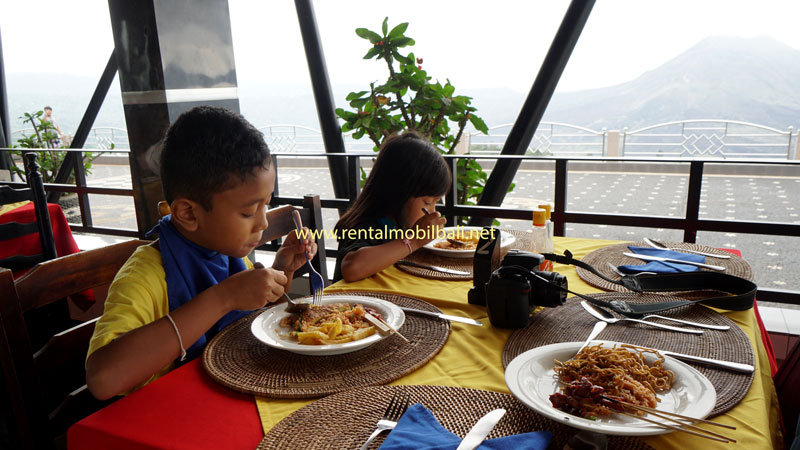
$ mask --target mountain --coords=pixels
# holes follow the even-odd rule
[[[602,128],[615,129],[626,127],[631,130],[644,126],[676,120],[693,119],[725,119],[745,121],[765,125],[784,130],[791,125],[796,129],[800,123],[800,85],[795,78],[800,71],[800,51],[767,37],[748,38],[712,37],[704,40],[677,57],[629,82],[606,88],[555,94],[543,120],[575,124],[598,130]]]
[[[542,120],[578,125],[596,130],[627,128],[631,130],[664,122],[688,119],[725,119],[746,121],[785,130],[789,125],[800,128],[800,85],[795,78],[800,72],[800,51],[767,37],[748,38],[712,37],[700,42],[682,54],[631,81],[611,87],[555,94]],[[65,132],[74,132],[88,103],[100,74],[96,78],[62,75],[7,73],[11,130],[24,128],[18,117],[24,112],[41,109],[45,105],[53,106],[55,115]],[[319,129],[313,96],[308,85],[271,85],[264,81],[239,80],[240,111],[257,127],[272,124],[295,124]],[[527,94],[504,88],[457,89],[455,93],[471,96],[479,114],[489,126],[513,123]],[[94,125],[125,128],[118,81],[115,80]],[[348,92],[364,89],[361,85],[333,85],[337,105],[346,107],[345,97]]]

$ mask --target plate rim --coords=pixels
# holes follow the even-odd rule
[[[328,356],[342,354],[357,351],[370,346],[375,343],[379,342],[389,336],[376,333],[363,339],[339,344],[329,344],[313,346],[284,341],[272,338],[263,328],[264,321],[270,319],[277,314],[281,317],[270,322],[277,323],[285,314],[285,303],[280,303],[264,310],[256,316],[250,325],[251,334],[260,342],[269,347],[298,354],[313,356]],[[379,304],[393,313],[393,318],[389,323],[394,329],[399,329],[405,321],[405,313],[400,307],[391,302],[375,297],[364,295],[351,295],[344,293],[336,293],[323,296],[323,303],[349,302],[343,299],[359,299],[355,302]]]
[[[519,383],[517,375],[524,365],[532,359],[532,355],[539,353],[545,358],[548,353],[569,348],[577,349],[584,343],[576,341],[555,343],[533,348],[522,353],[513,359],[507,366],[504,374],[505,382],[511,394],[526,406],[537,413],[562,424],[576,428],[610,435],[633,436],[645,436],[669,433],[673,430],[655,425],[650,425],[643,421],[641,426],[630,427],[625,425],[608,424],[571,415],[556,409],[550,405],[543,408],[529,399]],[[703,395],[703,401],[708,403],[699,418],[706,418],[713,409],[716,403],[717,395],[714,386],[701,372],[687,364],[674,358],[665,355],[665,364],[669,368],[678,367],[696,377],[706,389]],[[593,340],[591,344],[603,343],[604,345],[627,344],[623,342],[602,340]],[[711,397],[708,392],[713,393],[713,401],[707,401]]]
[[[466,250],[462,250],[442,249],[434,247],[434,244],[443,240],[443,239],[436,238],[423,245],[423,248],[432,253],[442,256],[460,258],[472,257],[475,251],[474,249]],[[516,236],[509,232],[498,228],[501,234],[501,247],[506,247],[512,244],[516,241]],[[466,230],[480,230],[485,227],[475,226],[463,225],[459,226],[443,227],[443,230],[457,229],[460,228]],[[506,236],[506,243],[503,242],[503,236]]]

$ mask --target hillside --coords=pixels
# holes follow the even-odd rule
[[[706,39],[677,57],[631,81],[612,87],[556,94],[542,120],[573,124],[599,130],[626,127],[630,130],[663,122],[686,119],[726,119],[747,121],[784,130],[790,125],[800,129],[800,85],[795,78],[800,71],[800,52],[771,38],[741,38],[716,37]],[[94,89],[96,79],[74,76],[7,73],[11,129],[23,128],[18,117],[24,112],[40,109],[46,104],[52,105],[63,130],[75,131]],[[311,86],[275,86],[262,81],[240,80],[239,85],[241,112],[257,126],[272,124],[297,124],[319,129]],[[456,90],[458,94],[471,95],[479,113],[489,126],[513,123],[527,93],[498,88]],[[116,79],[94,126],[125,127],[118,83]],[[345,95],[364,86],[334,86],[337,105],[346,106]]]
[[[545,120],[577,124],[595,129],[627,127],[631,129],[663,122],[686,119],[726,119],[746,121],[770,126],[784,130],[792,124],[796,129],[800,123],[800,85],[795,78],[800,71],[800,51],[769,38],[728,38],[716,37],[706,39],[679,56],[629,82],[608,88],[574,92],[555,95],[545,115]]]

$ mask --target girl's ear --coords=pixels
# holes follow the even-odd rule
[[[198,217],[196,213],[201,206],[197,203],[186,198],[177,198],[172,203],[170,207],[172,216],[172,220],[176,222],[181,228],[187,231],[195,231],[198,227]]]

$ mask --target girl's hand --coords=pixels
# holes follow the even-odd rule
[[[217,285],[220,289],[224,289],[225,296],[230,302],[229,306],[231,310],[242,310],[246,311],[260,308],[281,298],[288,280],[283,272],[270,268],[265,268],[257,262],[254,269],[242,271],[231,276]]]
[[[309,258],[313,258],[317,251],[317,244],[313,241],[311,233],[307,227],[303,227],[303,232],[293,231],[287,234],[281,247],[277,252],[272,268],[283,271],[287,273],[292,273],[306,263],[306,254]],[[305,238],[300,237],[305,235]]]
[[[434,211],[434,212],[426,214],[419,219],[412,227],[415,231],[415,239],[412,240],[418,248],[437,238],[437,231],[446,223],[446,219],[442,217],[438,211]]]

